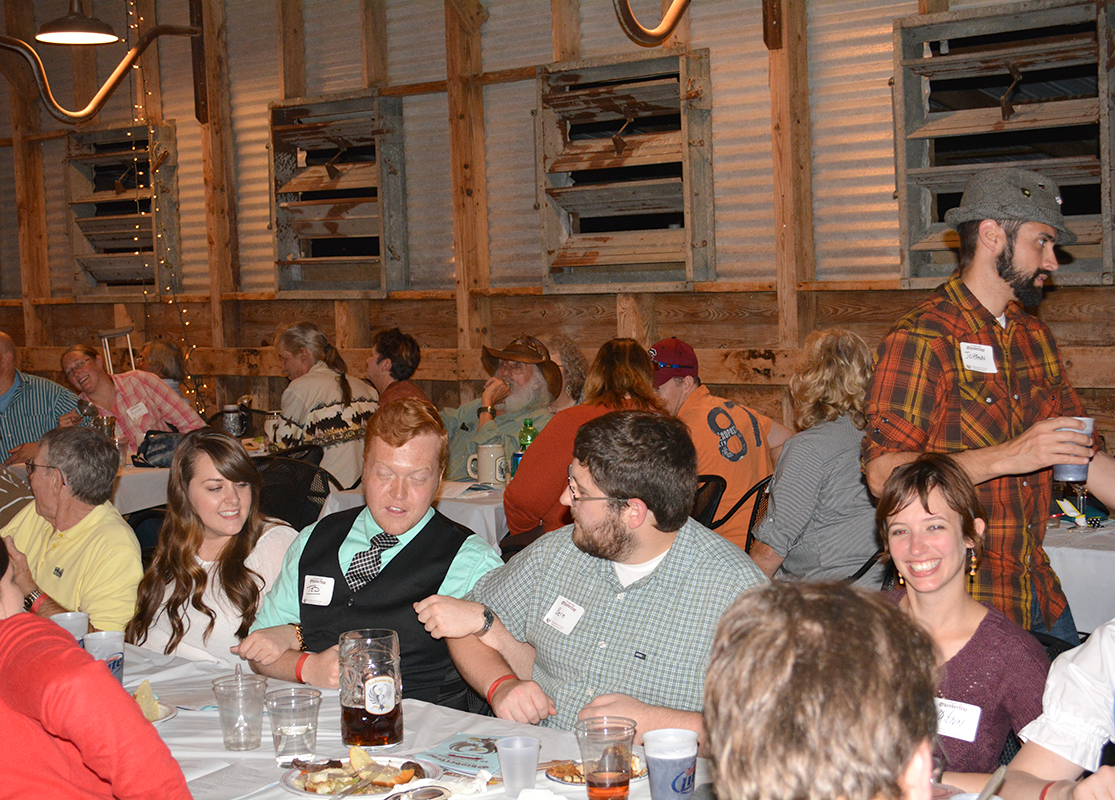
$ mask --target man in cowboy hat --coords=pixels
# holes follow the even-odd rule
[[[950,452],[971,478],[989,515],[984,558],[973,578],[973,597],[994,603],[1008,618],[1025,627],[1078,642],[1072,615],[1042,545],[1052,495],[1052,464],[1090,464],[1087,488],[1107,504],[1115,502],[1115,460],[1093,450],[1093,440],[1074,417],[1084,416],[1083,405],[1067,380],[1055,340],[1046,325],[1022,309],[1039,304],[1047,278],[1059,269],[1054,248],[1077,240],[1064,221],[1058,186],[1040,174],[1015,168],[991,168],[979,172],[968,182],[959,207],[947,211],[944,219],[960,234],[959,269],[930,297],[897,323],[881,344],[867,405],[868,423],[863,445],[865,475],[876,496],[893,469],[925,452]]]
[[[485,385],[480,399],[440,412],[450,436],[450,451],[447,478],[451,480],[468,480],[467,461],[483,444],[501,444],[508,458],[518,449],[518,434],[526,419],[531,419],[535,428],[541,430],[552,416],[546,407],[561,392],[562,384],[560,369],[550,358],[548,348],[535,338],[522,334],[502,350],[483,347],[482,363],[490,378]]]

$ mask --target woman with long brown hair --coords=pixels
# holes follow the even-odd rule
[[[185,436],[175,451],[168,482],[168,509],[154,557],[140,584],[136,615],[126,629],[126,641],[195,660],[215,660],[231,665],[235,659],[228,650],[246,636],[266,590],[279,573],[284,555],[298,532],[281,523],[263,518],[258,509],[263,480],[239,441],[221,432],[203,429]]]
[[[347,366],[340,353],[317,326],[308,322],[300,322],[287,328],[278,336],[275,346],[286,375],[291,382],[282,395],[282,420],[275,436],[284,448],[306,444],[318,444],[325,448],[321,466],[328,471],[345,487],[354,485],[361,476],[363,464],[363,443],[367,422],[378,407],[376,391],[364,381],[347,375]]]
[[[556,413],[523,455],[514,479],[508,486],[504,496],[505,513],[511,534],[525,533],[541,524],[546,533],[572,522],[567,507],[560,503],[560,497],[567,487],[569,466],[573,458],[573,445],[577,430],[585,423],[614,410],[640,410],[666,413],[652,385],[653,367],[646,349],[630,338],[616,338],[601,346],[585,378],[583,403]]]

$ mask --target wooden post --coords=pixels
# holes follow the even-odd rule
[[[379,87],[386,86],[388,82],[388,54],[386,0],[361,0],[360,14],[362,31],[362,60],[363,82],[366,87]]]
[[[92,99],[99,87],[95,52],[96,46],[72,46],[72,60],[74,105],[76,109],[84,108]],[[83,0],[82,5],[83,13],[91,16],[93,12],[93,0]],[[97,124],[98,115],[93,117],[87,124],[93,126]]]
[[[281,86],[280,93],[283,98],[304,97],[306,92],[305,54],[304,37],[304,21],[302,0],[277,0],[279,59],[281,67],[280,78]]]
[[[946,12],[949,10],[949,0],[918,0],[919,9],[918,13],[923,15],[935,13]]]
[[[137,115],[139,119],[155,124],[162,123],[162,110],[159,56],[157,46],[151,46],[144,52],[139,61],[135,84]],[[157,25],[156,16],[155,0],[135,0],[135,4],[138,21],[137,38]]]
[[[580,29],[580,0],[550,0],[553,56],[553,61],[564,61],[579,60],[581,56]]]
[[[617,323],[617,336],[633,338],[646,348],[657,342],[655,303],[655,295],[651,293],[618,293],[616,297]]]
[[[10,93],[14,176],[17,211],[23,315],[26,346],[40,346],[49,344],[49,327],[40,312],[49,314],[48,307],[38,307],[34,299],[49,297],[51,292],[46,234],[47,222],[43,191],[44,184],[42,150],[40,142],[28,139],[40,132],[40,104],[37,88],[27,66],[14,54],[4,53],[5,74],[14,79]],[[33,39],[35,31],[33,0],[6,0],[5,13],[7,34],[27,41]]]
[[[815,273],[815,258],[813,234],[811,144],[808,74],[808,59],[805,4],[791,0],[764,0],[764,10],[768,3],[781,3],[781,46],[769,51],[776,239],[777,294],[779,322],[779,347],[795,349],[813,327],[813,295],[798,292],[798,282],[812,279]]]
[[[239,285],[239,252],[235,200],[235,184],[232,166],[232,133],[229,95],[225,3],[221,0],[206,4],[204,17],[205,57],[205,79],[209,90],[208,123],[200,126],[205,194],[212,338],[215,347],[232,346],[237,326],[237,306],[234,301],[222,302],[222,294],[235,291]]]
[[[485,342],[490,322],[488,298],[479,294],[490,288],[490,258],[488,236],[483,98],[482,86],[465,80],[481,73],[480,26],[488,16],[478,0],[445,0],[445,22],[447,62],[447,89],[450,131],[450,158],[452,185],[452,212],[454,232],[455,280],[459,350],[462,370],[472,361],[467,354],[477,352]],[[479,376],[461,374],[460,380],[468,380]]]
[[[335,329],[335,346],[339,349],[371,348],[370,322],[371,314],[370,301],[357,299],[334,301]],[[349,374],[360,376],[364,373],[363,365],[355,365],[349,364]]]

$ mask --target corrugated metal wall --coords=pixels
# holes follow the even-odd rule
[[[808,6],[810,94],[813,135],[813,181],[815,242],[818,279],[864,279],[897,277],[899,268],[898,213],[895,186],[891,91],[888,83],[893,74],[892,33],[894,18],[918,13],[916,1],[883,3],[878,0],[811,0]]]
[[[538,285],[543,270],[539,214],[535,206],[534,135],[532,110],[535,104],[535,81],[485,87],[484,96],[486,157],[491,279],[492,285]]]
[[[482,28],[482,62],[484,71],[491,71],[547,63],[552,60],[550,4],[547,0],[490,0],[484,4],[489,16]]]
[[[446,75],[446,60],[444,34],[444,0],[387,0],[388,44],[388,62],[389,80],[391,84],[399,84],[443,80]]]
[[[278,35],[274,4],[250,0],[227,0],[227,17],[231,108],[235,158],[238,232],[240,247],[241,290],[250,292],[275,289],[274,243],[270,228],[270,214],[268,132],[268,103],[279,98],[279,70],[276,41]]]
[[[454,284],[454,259],[451,200],[451,176],[448,143],[449,139],[447,98],[445,94],[408,96],[404,102],[405,157],[407,188],[408,241],[411,281],[414,289],[452,288]]]
[[[306,95],[313,96],[363,88],[361,59],[362,55],[359,0],[303,0],[303,8],[306,60]]]

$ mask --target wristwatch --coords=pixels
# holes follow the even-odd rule
[[[495,615],[492,609],[485,605],[483,608],[483,617],[484,623],[482,629],[474,635],[482,636],[489,632],[495,620]]]
[[[30,611],[36,600],[42,595],[42,590],[36,589],[25,596],[23,606],[25,611]],[[487,617],[485,617],[485,618],[487,622]]]
[[[496,409],[492,406],[480,406],[477,410],[478,418],[482,413],[487,413],[494,418],[496,414]]]

